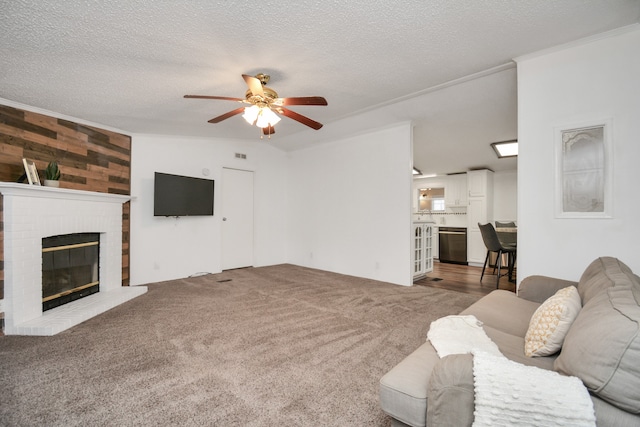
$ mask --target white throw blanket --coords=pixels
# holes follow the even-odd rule
[[[432,322],[427,337],[441,358],[451,354],[474,353],[474,372],[475,406],[473,427],[528,426],[546,426],[553,425],[589,427],[596,425],[593,404],[586,389],[580,379],[561,375],[556,372],[525,365],[509,360],[501,354],[497,346],[486,334],[480,321],[473,316],[447,316]]]
[[[482,323],[476,317],[471,315],[461,316],[452,315],[441,318],[431,323],[427,338],[432,344],[441,358],[451,354],[463,354],[478,350],[484,351],[496,355],[502,355],[497,346],[486,334],[482,327]]]
[[[474,372],[475,406],[473,427],[550,426],[583,427],[596,425],[593,404],[588,392],[579,378],[560,375],[556,372],[521,364],[510,360],[503,356],[496,356],[479,351],[474,353]]]

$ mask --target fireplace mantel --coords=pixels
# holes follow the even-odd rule
[[[30,197],[56,199],[94,201],[118,203],[124,203],[131,200],[131,196],[125,195],[120,195],[79,190],[16,183],[0,182],[0,194],[7,196]]]
[[[0,193],[3,197],[4,247],[4,298],[1,304],[5,314],[5,335],[54,335],[146,292],[147,288],[142,286],[122,287],[122,205],[131,200],[131,196],[15,183],[0,182]],[[42,307],[42,238],[70,233],[91,232],[100,234],[100,267],[99,272],[100,292],[43,312]]]

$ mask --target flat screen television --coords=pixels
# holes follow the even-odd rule
[[[214,209],[214,180],[184,176],[155,172],[154,187],[154,216],[209,216],[213,215]]]

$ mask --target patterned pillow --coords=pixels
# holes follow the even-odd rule
[[[529,357],[536,356],[547,356],[555,353],[561,349],[564,339],[571,325],[577,316],[581,308],[581,300],[577,288],[573,286],[569,286],[556,292],[556,294],[546,300],[534,313],[530,321],[528,330],[525,337],[525,355]]]

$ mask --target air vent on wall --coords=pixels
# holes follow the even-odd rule
[[[247,158],[246,154],[239,153],[235,153],[235,157],[241,159],[245,159]]]

